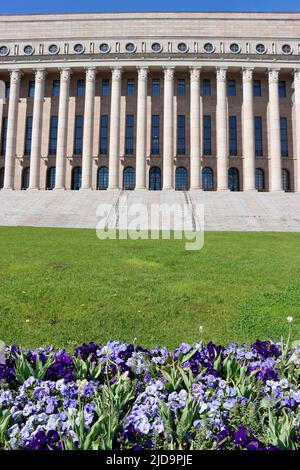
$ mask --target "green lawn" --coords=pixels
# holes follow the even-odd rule
[[[204,326],[204,339],[227,343],[233,340],[250,340],[272,337],[276,339],[287,332],[286,316],[293,315],[295,336],[300,337],[300,234],[252,233],[206,233],[205,247],[199,252],[185,251],[183,240],[133,241],[118,240],[98,241],[94,230],[18,228],[0,228],[0,339],[30,347],[52,344],[69,348],[84,341],[106,341],[111,338],[129,342],[136,338],[138,343],[148,347],[161,344],[173,347],[184,341],[189,342],[199,340],[199,324]]]

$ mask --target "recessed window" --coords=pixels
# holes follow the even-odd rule
[[[286,82],[284,81],[279,81],[279,97],[281,98],[285,98],[286,96]]]
[[[29,81],[28,90],[28,97],[32,97],[33,99],[35,92],[35,81]]]
[[[153,79],[152,82],[152,96],[160,96],[160,80],[158,79]]]
[[[26,45],[23,49],[24,54],[28,55],[32,55],[34,51],[34,48],[30,45]]]
[[[236,96],[236,81],[234,80],[228,80],[228,96],[231,97]]]
[[[253,95],[256,97],[261,97],[261,80],[254,80],[253,83]]]
[[[54,44],[52,44],[48,47],[48,51],[50,54],[54,54],[53,55],[58,53],[59,52],[59,48],[58,45]]]
[[[127,96],[135,96],[136,92],[135,80],[133,79],[128,79],[127,82]]]
[[[178,51],[184,53],[188,51],[188,47],[186,43],[179,43],[177,46]]]
[[[125,47],[126,51],[132,53],[136,51],[136,47],[135,44],[131,43],[127,43]]]
[[[208,43],[204,44],[203,48],[206,53],[210,53],[214,52],[214,47],[212,43]]]
[[[76,90],[76,96],[79,97],[84,97],[85,95],[85,81],[83,79],[79,79],[78,81],[77,79]]]
[[[287,55],[292,53],[292,49],[290,45],[288,44],[284,44],[282,47],[282,51],[284,54],[288,54]]]
[[[60,81],[58,80],[53,80],[52,85],[52,97],[59,97],[60,93]]]
[[[1,56],[5,56],[8,55],[9,51],[9,48],[7,46],[3,45],[4,46],[0,46],[0,54]]]
[[[185,96],[186,92],[186,86],[185,79],[178,79],[177,84],[177,92],[178,96]]]
[[[155,52],[160,52],[162,51],[162,47],[161,44],[156,42],[157,43],[153,43],[151,47],[152,51]]]
[[[77,54],[82,54],[84,52],[84,48],[83,44],[78,43],[74,45],[74,52]]]
[[[105,43],[101,43],[103,44],[100,44],[99,48],[100,52],[104,53],[108,53],[110,51],[110,47],[109,44]]]
[[[211,80],[209,79],[204,79],[203,82],[203,96],[211,96]]]
[[[110,83],[109,79],[104,79],[102,80],[101,91],[101,95],[104,96],[109,96],[110,94]]]
[[[230,46],[230,51],[233,53],[239,53],[240,51],[240,46],[236,43],[232,43]]]
[[[265,45],[263,44],[257,44],[256,47],[256,52],[260,54],[265,54],[267,50]]]

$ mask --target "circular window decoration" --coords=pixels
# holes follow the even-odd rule
[[[81,54],[83,53],[85,49],[83,45],[84,44],[78,43],[74,45],[74,52],[77,54]]]
[[[57,54],[59,51],[59,46],[55,44],[51,44],[48,48],[49,53],[52,54]]]
[[[34,48],[30,45],[26,45],[23,49],[24,54],[28,55],[32,55],[34,51]]]
[[[125,47],[126,51],[132,53],[136,51],[136,47],[135,44],[131,43],[127,43]]]
[[[282,47],[282,52],[287,55],[292,53],[292,47],[288,44],[284,44]]]
[[[152,44],[151,47],[152,51],[155,52],[160,52],[162,51],[162,47],[160,43],[156,42]]]
[[[230,44],[230,51],[233,53],[238,53],[240,52],[240,48],[239,44],[235,43],[231,43],[233,44]]]
[[[177,46],[177,50],[180,52],[184,53],[188,51],[188,47],[187,44],[182,42],[181,44],[180,42]]]
[[[256,47],[256,52],[260,54],[265,54],[267,50],[265,45],[263,44],[257,44]]]
[[[212,43],[208,43],[204,44],[203,48],[206,53],[210,53],[214,52],[214,47]]]
[[[100,44],[99,48],[100,52],[104,53],[108,53],[110,51],[110,47],[109,44],[105,43],[101,43],[103,44]]]
[[[9,48],[7,46],[3,45],[1,46],[0,47],[0,54],[1,56],[5,56],[8,55],[9,51]]]

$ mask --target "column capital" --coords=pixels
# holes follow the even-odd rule
[[[61,68],[59,69],[60,73],[60,77],[61,81],[66,82],[68,82],[70,79],[71,73],[72,75],[72,70],[69,68]]]
[[[173,80],[174,76],[175,68],[174,66],[165,66],[167,67],[163,67],[164,72],[164,76],[165,80]]]
[[[279,69],[269,69],[268,72],[269,83],[277,83],[279,78]]]
[[[217,81],[222,82],[226,81],[227,73],[227,67],[216,67],[216,73]]]
[[[39,83],[43,82],[45,79],[47,72],[46,70],[42,68],[43,69],[37,69],[34,71],[35,75],[35,81]]]
[[[254,68],[248,67],[246,67],[242,69],[243,83],[251,82],[253,78],[253,74]]]
[[[148,77],[149,68],[146,66],[137,66],[138,76],[138,80],[146,81]]]
[[[200,78],[201,67],[195,67],[191,66],[190,69],[190,77],[191,81],[198,81]]]
[[[95,80],[97,71],[96,67],[87,67],[85,68],[86,74],[86,80],[92,82]]]
[[[111,67],[112,76],[112,80],[115,81],[119,81],[121,80],[122,72],[123,71],[122,67],[113,67],[112,69]]]
[[[294,81],[298,83],[296,84],[300,84],[300,68],[295,68],[294,71]]]
[[[12,83],[17,83],[19,81],[23,74],[21,70],[17,69],[13,70],[11,70],[10,73],[10,78]]]

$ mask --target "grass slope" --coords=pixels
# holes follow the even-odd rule
[[[138,343],[148,347],[161,344],[173,347],[184,341],[191,342],[199,339],[198,325],[204,325],[204,339],[227,343],[233,340],[253,340],[257,337],[277,339],[287,331],[286,316],[295,316],[295,336],[300,336],[299,321],[300,299],[300,233],[206,233],[204,250],[196,252],[185,251],[183,240],[144,240],[132,241],[118,240],[98,241],[94,230],[18,228],[1,228],[0,230],[0,340],[29,347],[53,344],[70,348],[83,341],[105,341],[112,338],[127,341],[137,338]]]

